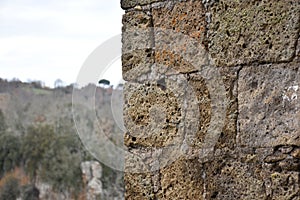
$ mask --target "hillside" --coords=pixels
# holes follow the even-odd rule
[[[101,156],[111,157],[109,149],[105,150],[105,155],[96,153],[98,146],[83,146],[79,136],[85,140],[84,145],[91,139],[102,140],[99,136],[100,133],[105,134],[107,140],[111,141],[117,146],[122,146],[122,131],[114,119],[115,114],[122,115],[120,110],[112,111],[111,101],[113,95],[118,101],[122,101],[122,89],[117,89],[97,87],[92,84],[80,89],[74,89],[72,85],[53,89],[41,87],[38,82],[30,83],[24,83],[17,81],[9,82],[5,80],[0,80],[0,118],[1,134],[0,141],[2,145],[1,149],[0,164],[1,175],[0,184],[0,194],[5,192],[5,187],[8,187],[11,180],[6,177],[14,177],[20,186],[16,190],[16,194],[24,199],[24,186],[38,189],[40,199],[94,199],[91,195],[91,189],[104,199],[123,198],[123,184],[122,179],[123,173],[113,169],[103,164],[99,165],[86,149],[93,149],[92,154],[102,161]],[[92,172],[85,170],[90,166]],[[93,166],[99,166],[95,172]],[[93,173],[98,174],[101,173],[93,178]],[[17,156],[8,157],[13,154]],[[18,171],[19,175],[15,176]]]

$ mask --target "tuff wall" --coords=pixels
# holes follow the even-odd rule
[[[300,43],[299,35],[300,27],[300,0],[181,0],[121,0],[121,6],[126,11],[123,17],[122,57],[123,77],[127,82],[124,87],[124,120],[127,131],[124,136],[124,141],[127,151],[125,162],[125,175],[126,199],[260,199],[280,200],[287,199],[296,200],[300,199]]]

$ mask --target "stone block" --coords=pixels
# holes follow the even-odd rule
[[[201,197],[204,190],[203,168],[201,163],[196,159],[190,160],[182,158],[179,158],[163,167],[158,171],[138,173],[131,173],[125,171],[125,175],[126,195],[126,199],[191,199],[202,199]]]
[[[157,195],[157,199],[199,199],[199,200],[203,199],[204,185],[203,172],[203,168],[201,163],[196,159],[191,160],[181,159],[176,160],[176,161],[162,169],[161,168],[160,175],[161,189]]]
[[[123,19],[122,36],[122,55],[123,79],[127,81],[132,81],[136,80],[140,78],[149,72],[154,62],[154,58],[153,47],[154,46],[152,28],[152,21],[150,15],[145,11],[130,11],[123,15]]]
[[[195,71],[202,65],[207,64],[208,60],[205,47],[205,42],[204,40],[206,32],[205,10],[201,2],[202,1],[188,1],[184,2],[178,2],[169,6],[161,7],[156,7],[152,10],[155,41],[155,59],[156,63],[161,65],[161,69],[159,71],[164,73],[167,71],[171,71],[168,73],[185,73]]]
[[[239,146],[259,147],[273,147],[281,145],[300,145],[300,121],[299,123],[300,115],[300,87],[300,78],[299,63],[293,63],[285,64],[281,64],[265,65],[245,67],[239,72],[238,89],[239,114],[238,121],[239,130],[237,138],[237,142]]]
[[[299,170],[291,170],[277,167],[285,160],[289,160],[291,152],[299,147],[283,146],[278,148],[238,148],[234,151],[228,154],[222,154],[214,157],[213,161],[204,164],[204,170],[206,174],[205,183],[206,193],[204,193],[206,199],[247,199],[251,200],[270,199],[274,200],[289,199],[298,199],[300,190],[299,189]],[[279,161],[275,161],[273,164],[269,163],[268,158],[276,155],[286,155],[284,159]]]
[[[125,199],[155,199],[156,192],[160,189],[159,172],[159,167],[158,160],[160,156],[160,151],[156,151],[156,148],[146,147],[141,147],[137,148],[137,146],[133,147],[129,145],[125,154],[125,160],[126,160],[124,168],[124,180],[126,192]]]
[[[300,195],[299,179],[300,171],[300,159],[294,157],[295,153],[300,149],[299,146],[289,145],[280,146],[274,147],[272,152],[270,152],[264,156],[262,168],[261,173],[264,179],[265,184],[266,193],[270,199],[274,200],[287,199],[299,199]]]
[[[121,7],[126,10],[126,9],[133,8],[139,6],[150,4],[156,2],[163,1],[165,0],[121,0]]]
[[[209,67],[201,73],[189,73],[185,75],[170,75],[158,80],[142,84],[138,83],[126,83],[124,89],[125,94],[124,117],[125,126],[128,131],[125,135],[125,146],[131,146],[141,145],[144,146],[165,147],[171,145],[181,146],[189,156],[193,157],[194,154],[202,148],[228,148],[232,149],[235,147],[237,111],[237,74],[238,68],[222,69]],[[212,146],[207,147],[206,144],[211,142]]]
[[[291,199],[299,200],[300,198],[300,189],[299,191],[300,186],[299,181],[300,173],[294,172],[285,172],[281,173],[275,172],[270,174],[269,175],[270,178],[268,183],[269,183],[270,188],[268,188],[267,194],[272,194],[272,200]]]
[[[274,1],[260,0],[251,0],[247,1],[241,0],[220,0],[208,9],[211,15],[211,22],[209,25],[208,39],[209,43],[208,47],[209,51],[217,66],[231,66],[255,62],[263,63],[268,62],[290,61],[295,54],[295,46],[299,31],[300,6],[299,1],[291,0],[278,0]]]
[[[266,165],[270,170],[270,171],[277,172],[300,172],[300,160],[298,156],[297,158],[297,151],[299,151],[299,146],[289,145],[285,145],[283,146],[279,146],[273,147],[273,151],[269,153],[265,156],[263,160]]]
[[[236,199],[255,200],[266,199],[266,195],[264,187],[264,182],[262,178],[259,173],[260,165],[251,165],[247,163],[242,162],[237,159],[227,158],[221,157],[223,158],[214,158],[214,161],[205,164],[204,168],[207,176],[205,180],[205,189],[206,187],[205,199],[213,199],[217,200],[230,199]]]
[[[237,144],[235,140],[237,133],[236,127],[237,113],[237,76],[238,68],[223,69],[219,68],[208,67],[204,72],[190,73],[186,74],[187,78],[187,82],[190,87],[186,92],[192,98],[188,100],[187,105],[191,104],[192,112],[187,111],[184,116],[185,128],[185,142],[188,149],[185,155],[190,158],[201,155],[200,158],[203,161],[213,159],[209,153],[213,153],[212,149],[233,150]]]
[[[124,123],[128,131],[125,135],[125,145],[129,146],[136,145],[155,147],[162,147],[176,144],[176,145],[180,144],[183,137],[182,124],[182,102],[178,102],[184,97],[183,89],[177,90],[171,86],[170,80],[166,78],[166,83],[155,82],[142,84],[136,83],[126,83],[124,88],[125,94],[124,99],[125,103],[124,108]]]
[[[187,0],[189,1],[179,2],[173,5],[169,6],[154,8],[152,12],[153,18],[153,22],[154,28],[166,30],[172,30],[176,32],[180,32],[193,38],[199,42],[203,42],[204,37],[206,32],[205,31],[206,24],[205,17],[205,10],[203,5],[201,1],[195,1]]]
[[[151,175],[150,173],[133,173],[125,172],[124,177],[125,188],[126,192],[125,195],[125,199],[132,200],[151,199],[155,199],[154,196],[155,196],[154,191]]]

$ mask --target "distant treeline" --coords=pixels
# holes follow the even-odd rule
[[[17,87],[24,86],[29,86],[33,88],[42,89],[53,89],[44,85],[46,84],[42,81],[35,80],[26,82],[23,82],[18,79],[15,78],[11,80],[1,79],[0,77],[0,84],[8,84],[13,85]],[[74,86],[74,84],[72,84],[65,86],[62,85],[62,81],[58,80],[56,80],[54,85],[56,86],[53,88],[73,88]]]
[[[4,79],[0,78],[0,84],[8,84],[19,86],[30,86],[34,88],[37,88],[42,89],[40,88],[47,89],[53,89],[53,88],[47,87],[43,81],[35,80],[24,82],[23,82],[16,78],[14,78],[11,80]],[[75,83],[70,84],[68,85],[64,85],[62,80],[58,79],[54,82],[54,90],[56,88],[71,88],[73,89],[74,87],[78,88],[77,84]],[[100,87],[105,86],[114,86],[112,85],[111,85],[109,80],[103,79],[102,79],[98,81],[98,85],[99,83]],[[90,83],[83,87],[88,87],[92,85],[93,86],[97,86],[97,85],[93,83]],[[119,88],[123,87],[123,84],[121,83],[117,85],[117,88]]]

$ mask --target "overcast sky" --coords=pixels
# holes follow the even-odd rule
[[[67,84],[74,83],[81,67],[88,55],[103,42],[116,35],[121,33],[121,18],[123,11],[121,10],[119,0],[0,0],[0,77],[7,79],[17,78],[22,81],[33,80],[40,80],[52,87],[56,79],[61,79]],[[114,76],[109,78],[113,83],[121,78],[121,64],[118,60],[113,66],[112,75]]]

